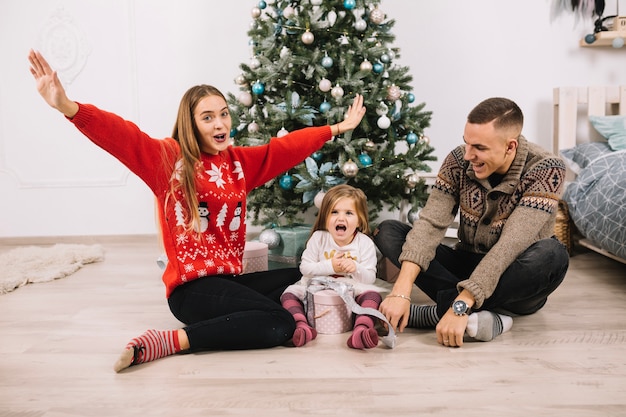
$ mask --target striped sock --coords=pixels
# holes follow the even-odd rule
[[[470,314],[466,330],[467,335],[479,341],[490,341],[501,334],[511,329],[512,325],[512,318],[508,316],[498,314],[487,311],[481,311]]]
[[[130,366],[154,360],[177,353],[181,350],[178,337],[178,330],[159,331],[157,330],[148,330],[140,336],[132,339],[127,345],[124,351],[114,366],[115,371],[118,372]]]
[[[376,347],[378,344],[378,334],[375,328],[375,323],[373,317],[361,314],[356,317],[353,331],[350,337],[347,341],[348,347],[356,349],[368,349]],[[380,294],[374,291],[367,291],[356,297],[356,303],[365,308],[371,308],[378,309],[379,306],[382,300]]]
[[[297,347],[303,346],[307,343],[316,338],[317,332],[313,327],[308,324],[304,310],[304,306],[301,300],[294,294],[286,292],[281,297],[281,305],[292,314],[296,323],[296,327],[292,339],[293,344]]]
[[[436,305],[419,305],[411,304],[409,316],[408,323],[407,327],[414,328],[435,328],[440,319],[437,314]]]

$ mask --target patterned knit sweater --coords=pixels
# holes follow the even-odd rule
[[[477,309],[493,293],[500,277],[512,262],[534,242],[553,236],[559,198],[563,189],[565,166],[561,159],[520,137],[516,156],[511,166],[498,185],[492,187],[488,180],[476,179],[471,164],[464,159],[464,145],[459,146],[448,155],[442,165],[428,201],[407,237],[400,259],[418,264],[425,271],[434,257],[436,248],[443,238],[458,211],[460,220],[457,249],[486,254],[469,278],[458,283],[458,290],[466,289],[474,296]]]
[[[177,140],[171,139],[153,139],[144,133],[134,124],[115,115],[86,104],[79,104],[79,112],[70,120],[80,131],[96,144],[118,159],[147,184],[156,196],[161,236],[168,261],[163,277],[167,297],[181,284],[203,276],[216,275],[235,275],[241,273],[246,233],[246,198],[248,192],[289,169],[323,146],[331,137],[330,126],[305,128],[291,133],[281,138],[273,138],[269,144],[252,147],[231,146],[217,155],[201,154],[201,166],[195,178],[199,205],[197,209],[202,222],[195,229],[201,233],[201,240],[196,239],[196,233],[186,233],[184,226],[187,221],[181,192],[167,199],[171,181],[178,181],[178,174],[172,171],[173,161],[179,160],[180,150]]]

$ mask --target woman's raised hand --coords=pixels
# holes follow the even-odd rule
[[[334,136],[353,129],[357,127],[360,123],[364,115],[365,115],[366,109],[363,104],[363,96],[357,93],[353,102],[349,107],[344,120],[331,127],[331,131]]]
[[[47,103],[52,107],[63,113],[66,116],[71,118],[77,113],[79,108],[78,104],[68,98],[56,72],[50,66],[43,56],[38,51],[30,50],[28,57],[30,64],[30,71],[36,81],[37,90]]]

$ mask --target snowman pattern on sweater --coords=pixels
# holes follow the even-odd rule
[[[219,156],[203,156],[203,169],[197,171],[196,184],[200,222],[194,226],[194,233],[190,233],[185,230],[186,218],[182,203],[182,193],[179,189],[176,194],[177,200],[174,204],[174,211],[177,220],[172,233],[175,237],[176,255],[179,266],[181,280],[185,282],[202,276],[228,274],[234,275],[242,273],[242,258],[245,245],[245,215],[246,183],[239,161],[228,161]],[[200,240],[195,234],[200,232]]]

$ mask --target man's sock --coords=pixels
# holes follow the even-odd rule
[[[356,349],[368,349],[376,347],[378,344],[378,334],[375,328],[375,323],[373,318],[368,315],[357,315],[355,322],[353,332],[347,341],[348,347]],[[380,294],[374,291],[367,291],[356,297],[356,303],[365,308],[371,308],[378,309],[379,306],[382,300]]]
[[[293,344],[297,347],[303,346],[307,343],[316,338],[317,332],[313,327],[309,325],[305,315],[304,306],[301,300],[294,294],[286,292],[281,297],[281,305],[292,314],[296,323],[296,328],[292,340]]]
[[[437,305],[419,305],[411,304],[409,316],[408,323],[407,327],[414,328],[435,328],[440,319],[437,314]]]
[[[487,311],[479,311],[469,315],[466,331],[467,335],[479,341],[490,341],[501,334],[510,330],[512,326],[512,318],[508,316],[494,313]]]
[[[114,369],[117,373],[130,366],[155,360],[181,351],[178,335],[178,330],[159,331],[157,330],[148,330],[140,336],[132,339],[127,345],[125,349],[117,361],[114,365]]]

